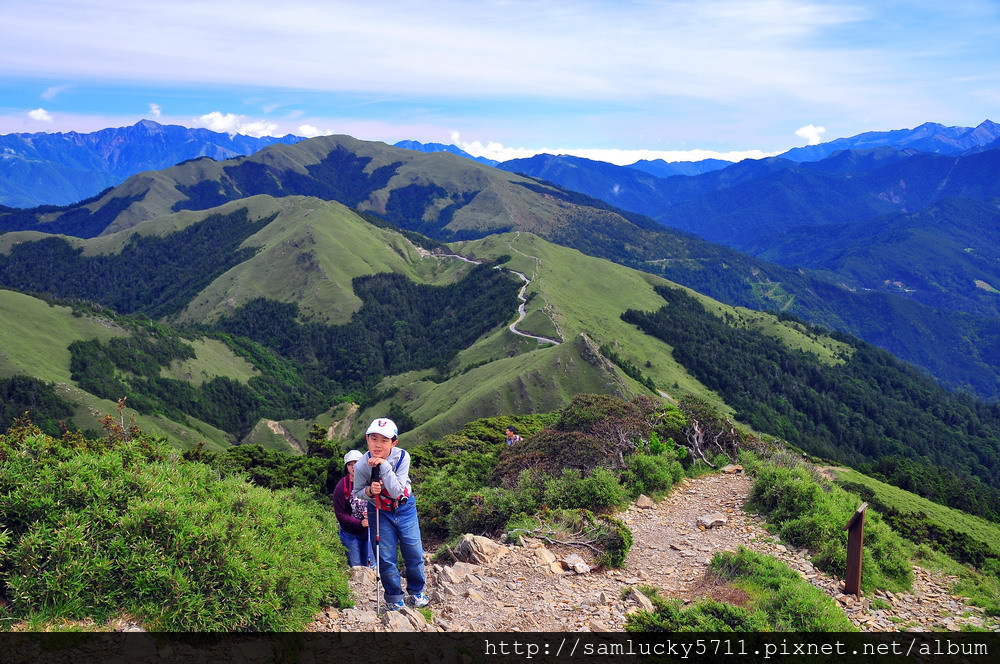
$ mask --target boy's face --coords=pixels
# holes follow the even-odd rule
[[[366,438],[368,449],[372,457],[386,459],[394,446],[398,443],[398,439],[394,440],[378,433],[369,433]]]

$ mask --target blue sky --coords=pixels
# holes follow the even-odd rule
[[[757,157],[861,132],[913,127],[928,121],[967,127],[1000,116],[1000,3],[995,0],[863,0],[658,0],[559,1],[555,0],[374,0],[347,2],[332,0],[175,0],[153,4],[103,0],[0,0],[0,133],[88,131],[133,124],[141,119],[255,135],[344,133],[366,140],[456,143],[474,154],[504,159],[544,152],[574,154],[625,164],[641,158],[689,159]]]

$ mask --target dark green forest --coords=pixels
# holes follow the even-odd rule
[[[916,492],[935,501],[995,520],[1000,520],[1000,406],[980,402],[968,394],[948,392],[926,375],[877,348],[843,334],[807,325],[811,333],[826,334],[853,347],[840,364],[824,364],[816,356],[793,349],[759,332],[734,326],[734,318],[723,319],[708,312],[698,300],[677,288],[657,288],[668,304],[656,312],[627,311],[621,318],[673,346],[674,358],[706,385],[720,394],[735,409],[738,418],[760,431],[784,438],[811,454],[859,468],[866,464],[876,464],[885,457],[900,457],[920,462],[909,466],[894,465],[892,472],[898,485],[902,476],[920,469],[922,480],[908,482]]]
[[[5,431],[10,423],[26,414],[31,421],[45,433],[54,436],[61,435],[62,423],[68,428],[72,427],[71,417],[74,412],[72,404],[58,395],[53,385],[27,375],[15,375],[7,378],[0,378],[0,431]]]

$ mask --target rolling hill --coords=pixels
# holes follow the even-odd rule
[[[848,463],[874,462],[894,453],[924,460],[934,472],[957,472],[969,486],[970,508],[990,517],[997,512],[991,486],[998,462],[991,432],[1000,424],[997,409],[948,392],[891,356],[843,335],[833,335],[786,317],[732,308],[694,292],[683,295],[672,282],[520,232],[497,234],[430,252],[376,218],[365,218],[340,204],[309,197],[260,195],[201,212],[179,212],[92,239],[46,237],[36,232],[8,234],[0,268],[7,285],[74,303],[74,313],[101,316],[87,301],[110,308],[105,316],[122,334],[66,339],[59,374],[69,385],[112,403],[123,395],[144,418],[172,422],[188,431],[219,430],[222,445],[246,441],[297,453],[306,447],[295,435],[309,421],[331,420],[330,429],[353,441],[368,418],[387,413],[407,424],[406,444],[430,440],[483,416],[553,410],[583,392],[628,396],[645,393],[676,399],[695,397],[761,431],[793,441],[808,451]],[[518,330],[560,341],[542,342],[512,333],[521,276],[528,280],[524,318]],[[9,369],[12,376],[27,372],[46,350],[27,338],[24,343],[33,358]],[[689,335],[678,337],[662,326],[664,319]],[[197,437],[175,436],[182,448]]]

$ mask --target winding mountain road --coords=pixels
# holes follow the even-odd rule
[[[521,278],[524,282],[518,294],[520,302],[518,308],[519,318],[509,326],[510,331],[520,336],[534,339],[542,343],[557,344],[563,343],[560,340],[538,335],[522,332],[516,329],[516,325],[522,321],[526,315],[526,311],[525,307],[527,299],[525,294],[530,281],[523,273],[507,268],[502,268],[498,266],[494,269],[506,269]]]
[[[531,282],[529,278],[524,274],[518,271],[500,266],[495,266],[494,269],[502,270],[506,270],[520,277],[524,283],[518,293],[518,298],[520,301],[518,308],[518,319],[508,326],[509,330],[516,335],[523,337],[534,339],[538,342],[557,345],[562,343],[562,340],[520,331],[516,327],[526,316],[526,311],[525,307],[527,299],[525,294],[528,286]],[[483,261],[473,259],[457,254],[432,254],[428,251],[426,255],[433,255],[445,258],[452,258],[478,265],[483,263]]]

